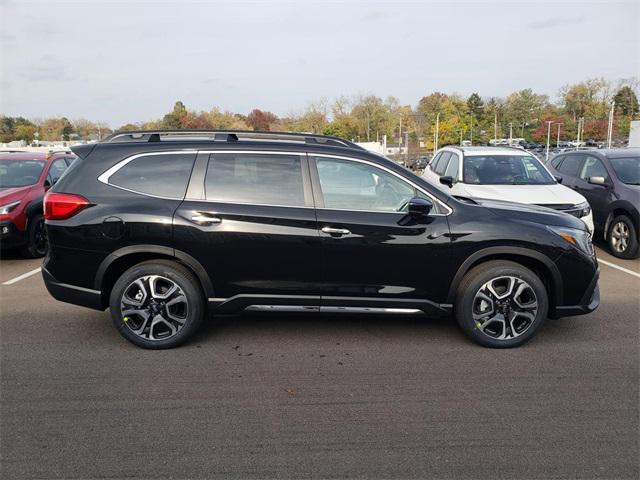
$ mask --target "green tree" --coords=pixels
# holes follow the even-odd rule
[[[623,86],[615,95],[613,99],[615,103],[616,112],[621,115],[627,117],[633,117],[639,113],[639,103],[635,92],[628,86]]]

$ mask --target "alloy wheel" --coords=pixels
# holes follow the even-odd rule
[[[45,226],[44,219],[39,219],[34,226],[33,243],[33,247],[39,255],[45,255],[47,250],[47,238]]]
[[[148,275],[136,279],[125,288],[121,298],[121,312],[123,321],[133,333],[145,339],[154,341],[167,339],[174,336],[183,328],[189,313],[189,306],[187,298],[182,289],[177,283],[170,279],[159,275]]]
[[[482,285],[474,297],[472,308],[473,318],[476,328],[484,334],[494,339],[503,340],[511,339],[522,335],[533,325],[538,309],[538,301],[535,293],[531,285],[522,279],[512,276],[500,276],[492,279]]]
[[[628,225],[624,222],[620,221],[615,224],[612,228],[611,235],[612,246],[615,251],[619,253],[625,252],[629,244],[630,234]]]

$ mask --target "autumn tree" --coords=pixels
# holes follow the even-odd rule
[[[268,111],[263,111],[259,109],[253,109],[247,116],[246,121],[249,126],[253,129],[259,131],[271,131],[271,124],[276,122],[279,119],[276,115]]]

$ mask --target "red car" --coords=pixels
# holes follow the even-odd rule
[[[3,250],[9,248],[19,248],[23,255],[32,258],[45,256],[47,249],[47,241],[44,226],[42,201],[46,191],[56,182],[76,157],[69,151],[47,153],[14,151],[0,151],[0,245]]]

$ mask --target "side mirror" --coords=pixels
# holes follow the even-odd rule
[[[554,175],[554,179],[555,179],[557,183],[561,184],[563,180],[563,177],[561,176]]]
[[[44,185],[45,190],[48,190],[52,186],[49,180],[47,178],[44,182],[43,187]]]
[[[417,217],[425,216],[429,214],[433,207],[433,203],[430,199],[415,197],[410,199],[408,203],[408,213],[410,216]]]
[[[606,185],[605,178],[601,176],[593,176],[588,178],[588,183],[596,185],[600,185],[602,186]]]
[[[439,180],[441,184],[448,186],[450,188],[452,188],[454,183],[454,181],[453,177],[449,176],[441,176]]]

